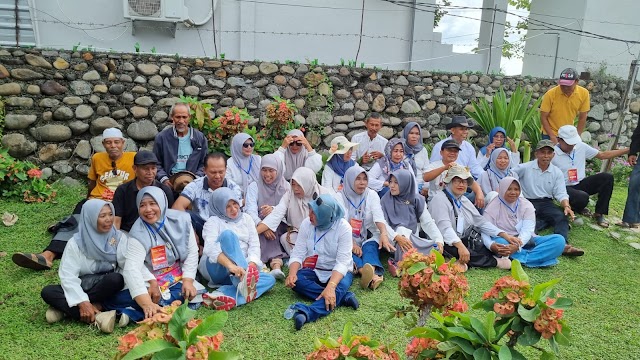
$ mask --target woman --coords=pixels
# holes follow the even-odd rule
[[[507,148],[506,145],[508,143],[511,150],[510,157],[511,157],[512,167],[520,163],[520,155],[514,141],[510,138],[506,136],[506,130],[501,127],[494,127],[489,133],[487,145],[484,146],[478,151],[477,160],[479,164],[482,168],[486,169],[490,160],[490,156],[493,150],[501,148]]]
[[[244,197],[247,189],[250,184],[258,180],[260,173],[261,156],[253,154],[255,146],[255,141],[251,136],[245,133],[239,133],[234,136],[231,143],[231,157],[227,159],[226,177],[230,179],[241,188],[243,197]]]
[[[117,248],[120,241],[127,236],[113,226],[115,210],[111,203],[98,199],[91,199],[86,201],[82,207],[80,215],[79,231],[68,241],[60,263],[59,274],[61,285],[49,285],[42,289],[41,295],[44,301],[51,306],[46,312],[46,319],[49,324],[59,321],[66,316],[70,318],[90,324],[96,323],[102,332],[111,333],[114,328],[116,317],[116,311],[109,309],[103,304],[124,287],[124,280],[122,275],[115,272],[117,265]],[[120,326],[125,326],[128,322],[128,317],[121,317]]]
[[[285,282],[286,286],[293,289],[298,294],[314,301],[310,306],[299,302],[289,307],[294,311],[293,317],[296,330],[300,330],[305,323],[316,321],[319,318],[327,315],[337,306],[350,306],[355,309],[359,308],[359,303],[354,294],[348,291],[353,279],[351,271],[353,264],[351,254],[352,245],[351,228],[344,218],[344,208],[330,195],[324,194],[309,202],[309,217],[304,220],[300,226],[299,239],[291,255],[289,263],[289,274]]]
[[[280,241],[286,253],[289,255],[296,242],[297,233],[301,223],[308,215],[309,208],[308,204],[313,198],[323,194],[327,194],[336,195],[333,190],[319,185],[316,179],[316,175],[310,168],[302,167],[295,171],[291,179],[291,189],[284,194],[277,205],[272,211],[257,227],[258,234],[262,234],[269,230],[275,232],[278,228],[281,222],[286,221],[289,230],[280,237]]]
[[[166,196],[161,188],[150,186],[141,189],[136,197],[140,217],[133,225],[129,234],[129,242],[127,247],[123,275],[128,292],[121,292],[118,301],[122,312],[128,315],[132,320],[137,321],[151,317],[165,306],[176,300],[184,301],[185,299],[197,304],[196,295],[204,291],[204,287],[195,281],[198,264],[198,248],[195,235],[188,213],[167,208]],[[141,269],[145,268],[154,275],[155,281],[146,281]]]
[[[490,160],[487,169],[483,172],[478,180],[484,194],[487,194],[493,191],[497,191],[499,183],[502,179],[508,176],[517,178],[517,174],[511,171],[512,165],[510,156],[507,149],[503,148],[497,148],[491,152]]]
[[[482,235],[484,245],[496,255],[518,260],[525,266],[532,267],[544,267],[558,264],[557,258],[562,255],[566,244],[564,239],[561,235],[555,234],[539,236],[534,233],[536,221],[534,206],[525,197],[520,197],[521,189],[519,181],[513,177],[506,177],[500,180],[498,190],[498,196],[491,201],[485,209],[483,216],[494,225],[502,229],[507,233],[517,238],[520,242],[513,244],[499,237]]]
[[[344,179],[344,186],[341,192],[343,200],[346,206],[345,218],[352,227],[352,257],[357,271],[361,276],[360,287],[376,290],[383,281],[384,269],[379,258],[379,250],[383,248],[391,253],[396,250],[389,241],[387,226],[385,218],[380,205],[380,200],[376,192],[368,188],[367,172],[357,164],[346,171]],[[370,239],[367,234],[371,233]]]
[[[482,245],[480,234],[485,234],[489,236],[500,236],[510,243],[518,243],[519,239],[498,228],[482,217],[471,201],[464,196],[468,185],[474,180],[468,169],[461,166],[453,166],[448,172],[444,179],[445,187],[442,191],[437,193],[429,204],[429,208],[438,227],[445,239],[444,251],[446,256],[455,257],[465,270],[469,267],[497,267],[503,269],[510,269],[510,259],[492,256],[494,254]]]
[[[287,181],[291,180],[293,174],[298,168],[305,167],[309,168],[315,173],[319,172],[323,166],[322,157],[312,147],[301,131],[297,129],[295,129],[288,132],[287,136],[283,140],[282,144],[274,154],[282,160],[284,165],[284,176]]]
[[[260,258],[260,245],[257,233],[250,215],[241,212],[239,204],[232,190],[223,187],[215,190],[212,195],[209,212],[213,215],[208,219],[203,228],[204,248],[199,267],[200,274],[209,282],[209,287],[218,287],[217,290],[203,296],[205,305],[216,309],[226,311],[254,300],[273,287],[275,283],[275,278],[269,274],[258,272],[263,267]]]
[[[280,200],[291,188],[290,184],[284,179],[283,172],[283,163],[278,157],[272,154],[263,156],[261,164],[260,175],[258,180],[250,185],[247,191],[245,206],[246,213],[250,215],[256,226],[271,213]],[[281,221],[275,231],[268,229],[259,235],[260,247],[261,252],[260,259],[264,264],[268,264],[271,270],[270,273],[277,279],[283,280],[285,276],[281,269],[283,264],[283,258],[287,257],[287,253],[284,250],[279,240],[281,236],[287,232],[287,224]]]
[[[369,172],[368,177],[369,183],[369,187],[378,193],[381,198],[388,190],[388,184],[387,179],[392,172],[401,169],[405,169],[409,170],[415,175],[415,171],[408,159],[406,159],[404,151],[405,147],[405,143],[404,139],[398,138],[394,138],[389,140],[385,148],[385,157],[378,159]]]
[[[426,172],[430,162],[429,159],[428,152],[423,145],[422,131],[420,125],[415,122],[409,122],[404,128],[403,133],[403,137],[405,140],[405,154],[416,173],[416,177],[418,190],[419,193],[426,197],[428,193],[428,189],[423,179],[423,174]]]
[[[413,248],[424,254],[428,254],[434,248],[441,252],[443,251],[443,240],[442,235],[426,207],[425,198],[416,192],[415,180],[409,170],[396,170],[389,177],[389,192],[382,197],[381,202],[383,212],[389,228],[390,237],[394,241],[396,249],[394,259],[389,260],[389,269],[392,276],[397,276],[396,263],[401,260],[405,252]],[[426,234],[427,238],[420,237],[420,228]]]
[[[343,186],[343,181],[346,170],[357,164],[351,157],[353,150],[357,148],[359,144],[348,141],[346,137],[342,136],[339,136],[332,139],[329,157],[323,171],[321,184],[325,187],[331,188],[335,191],[341,190]]]

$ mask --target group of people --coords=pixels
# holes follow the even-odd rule
[[[206,136],[189,125],[189,106],[178,103],[169,111],[173,125],[158,134],[152,151],[124,152],[125,140],[118,128],[103,130],[104,151],[92,157],[87,199],[79,203],[72,215],[48,229],[55,235],[43,253],[15,253],[12,258],[17,265],[37,270],[50,269],[55,258],[62,258],[59,268],[60,284],[43,288],[42,297],[50,306],[45,315],[50,324],[66,317],[97,325],[105,332],[153,316],[176,299],[225,311],[256,300],[279,281],[313,303],[296,302],[285,311],[297,330],[329,313],[337,306],[360,307],[359,301],[349,289],[356,275],[362,288],[375,290],[385,281],[381,252],[389,252],[387,266],[390,276],[397,276],[397,264],[408,251],[427,253],[434,250],[454,259],[463,270],[472,267],[510,268],[512,258],[531,268],[556,265],[559,256],[581,256],[585,252],[569,244],[569,221],[576,213],[587,214],[588,195],[599,194],[593,217],[600,226],[608,226],[606,217],[614,181],[610,174],[585,175],[586,160],[595,157],[604,159],[628,153],[629,149],[599,151],[582,142],[578,129],[571,124],[548,128],[556,105],[547,108],[543,101],[543,128],[551,138],[542,140],[535,147],[535,160],[521,164],[518,150],[504,128],[491,129],[487,144],[478,151],[466,140],[473,123],[463,116],[455,116],[447,126],[451,135],[434,146],[430,157],[423,143],[423,131],[417,122],[408,122],[399,137],[388,140],[378,134],[384,119],[374,112],[365,121],[367,130],[348,139],[342,135],[333,138],[320,183],[317,179],[324,163],[299,129],[289,132],[276,152],[262,157],[254,153],[255,140],[247,134],[236,134],[230,142],[232,157],[208,152]],[[568,88],[577,87],[577,74],[569,86],[561,75],[559,96],[574,97]],[[640,148],[640,131],[635,131],[631,149]],[[553,234],[540,237],[536,231],[552,226]],[[288,274],[282,269],[288,258]]]

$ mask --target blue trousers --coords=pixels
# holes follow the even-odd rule
[[[534,205],[536,216],[536,232],[551,226],[554,228],[554,233],[563,236],[567,244],[568,242],[569,222],[563,211],[559,207],[554,204],[552,199],[548,198],[541,199],[530,199],[530,202]]]
[[[558,263],[557,258],[562,255],[566,243],[563,237],[557,234],[550,234],[552,235],[538,236],[531,239],[528,245],[533,241],[535,245],[532,247],[527,246],[510,256],[511,259],[520,261],[521,264],[528,267],[545,267],[555,265]],[[500,237],[491,237],[495,242],[500,244],[507,245],[508,243],[506,240]]]
[[[129,290],[127,289],[121,291],[107,301],[103,302],[103,306],[105,310],[116,310],[118,314],[127,314],[131,320],[137,322],[144,319],[144,313],[140,307],[131,296]],[[169,288],[170,294],[169,300],[161,298],[158,305],[163,306],[169,306],[173,301],[178,300],[184,302],[184,298],[182,295],[182,283],[178,282]]]
[[[304,297],[314,300],[310,306],[300,302],[293,304],[293,309],[304,313],[308,322],[313,322],[322,317],[331,313],[331,310],[326,310],[324,298],[315,300],[324,290],[327,283],[322,283],[318,278],[314,270],[306,268],[301,268],[297,274],[297,280],[293,289],[296,293]],[[343,301],[347,295],[356,296],[348,290],[353,280],[353,274],[348,271],[335,289],[336,299],[336,306],[344,306]]]
[[[384,269],[381,262],[379,258],[379,254],[378,243],[374,241],[370,241],[362,244],[362,255],[363,256],[359,257],[352,253],[353,262],[358,270],[362,268],[366,264],[372,265],[375,269],[375,274],[381,276],[384,274]]]
[[[237,296],[237,289],[240,279],[229,272],[227,268],[217,263],[212,263],[207,257],[206,262],[206,269],[213,283],[222,285],[217,290],[236,300],[236,307],[246,303],[246,299],[241,296]],[[237,235],[229,230],[224,230],[218,238],[223,254],[236,265],[246,270],[248,267],[248,263],[242,252]],[[270,274],[261,272],[257,284],[257,294],[256,298],[260,296],[272,288],[276,282],[275,278]]]
[[[204,240],[202,236],[202,232],[204,224],[205,224],[206,220],[201,217],[197,212],[193,211],[187,211],[191,218],[192,225],[194,229],[194,231],[198,237],[200,244],[200,245],[204,245]]]
[[[640,165],[636,164],[633,169],[630,176],[629,182],[628,193],[623,215],[622,220],[628,223],[640,223]]]

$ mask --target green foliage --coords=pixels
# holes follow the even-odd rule
[[[451,5],[451,1],[449,0],[441,0],[436,2],[436,8],[434,14],[434,22],[433,27],[437,27],[442,18],[449,12],[447,11],[442,9],[442,5],[446,7]]]
[[[182,96],[181,94],[179,102],[181,103],[185,103],[189,106],[191,118],[190,119],[190,124],[195,127],[202,130],[206,123],[210,122],[211,120],[210,110],[212,106],[208,103],[200,102],[196,97]]]
[[[390,347],[380,343],[379,341],[373,340],[368,336],[360,336],[352,334],[353,326],[351,322],[347,322],[344,327],[341,338],[335,339],[329,336],[324,338],[316,338],[314,341],[314,351],[304,357],[308,360],[321,360],[326,359],[349,360],[386,359],[399,359],[399,355]]]
[[[41,176],[42,172],[31,162],[18,160],[9,155],[8,151],[4,148],[0,148],[0,193],[3,197],[21,199],[26,202],[46,202],[51,200],[56,196],[56,192]]]
[[[220,59],[223,60],[225,59],[225,53],[220,53]]]
[[[77,44],[73,45],[72,50],[74,52],[76,52],[78,49],[81,43],[79,41]]]
[[[135,52],[138,53],[140,52],[140,46],[139,42],[137,42],[134,44]]]
[[[150,50],[152,54],[156,54],[157,51],[156,50],[155,46],[150,49]]]
[[[5,117],[5,103],[2,98],[1,96],[0,98],[0,141],[2,138],[4,133]]]

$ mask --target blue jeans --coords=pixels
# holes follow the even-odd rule
[[[202,232],[204,224],[205,224],[206,220],[201,217],[197,212],[193,211],[187,211],[191,218],[192,225],[194,229],[194,231],[198,237],[200,244],[200,245],[204,245],[204,240],[202,236]]]
[[[552,235],[538,236],[531,239],[528,245],[534,243],[533,247],[527,246],[510,256],[511,259],[520,261],[522,265],[529,267],[545,267],[555,265],[558,263],[557,258],[562,255],[566,243],[565,242],[561,235],[553,234]],[[499,244],[508,245],[507,241],[500,237],[492,237],[492,240]]]
[[[129,316],[130,320],[137,322],[144,319],[144,313],[139,305],[131,297],[129,290],[127,289],[121,291],[107,301],[103,302],[103,306],[105,310],[116,310],[118,314],[125,314]],[[160,306],[169,306],[173,301],[178,300],[184,302],[184,298],[182,295],[182,283],[178,282],[169,288],[170,296],[167,300],[161,298],[158,304]]]
[[[212,263],[207,257],[206,261],[206,269],[211,279],[212,283],[222,285],[217,290],[230,297],[236,299],[236,307],[246,303],[246,299],[241,296],[237,296],[237,289],[240,279],[230,273],[228,269],[218,263]],[[237,235],[229,230],[224,230],[217,239],[220,243],[221,249],[223,254],[236,265],[246,270],[248,267],[248,263],[242,252]],[[257,298],[269,290],[275,285],[276,281],[274,277],[267,273],[261,272],[257,284]]]
[[[330,314],[331,310],[326,310],[324,298],[314,300],[325,290],[326,284],[321,282],[318,278],[314,270],[307,268],[302,268],[297,273],[297,280],[293,289],[297,294],[315,301],[310,305],[298,302],[293,305],[294,309],[305,314],[307,322],[314,322],[319,318]],[[348,291],[353,279],[353,274],[348,271],[335,289],[336,299],[336,306],[343,306],[344,300],[347,296],[356,296]]]
[[[379,254],[378,243],[374,241],[368,241],[361,246],[363,256],[359,257],[352,253],[353,262],[358,270],[362,268],[366,264],[372,265],[375,269],[375,274],[381,276],[384,274],[384,269],[381,262],[379,258]]]
[[[636,164],[633,169],[629,181],[628,194],[623,214],[622,221],[629,223],[640,223],[640,165]]]

